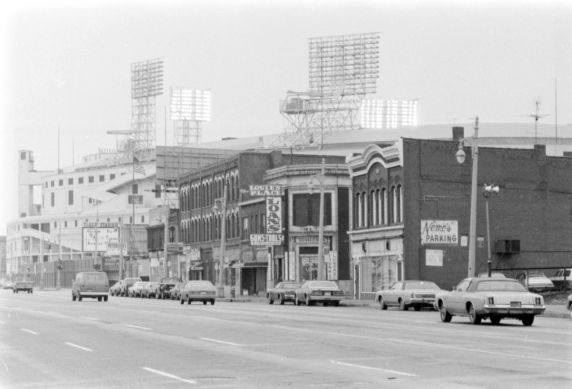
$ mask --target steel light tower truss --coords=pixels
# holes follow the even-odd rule
[[[201,131],[202,123],[211,120],[211,90],[204,90],[185,88],[171,88],[171,118],[173,121],[175,140],[178,146],[188,145],[192,143],[199,143],[201,136]]]
[[[281,136],[281,142],[289,147],[293,145],[307,145],[315,143],[329,133],[360,128],[358,113],[362,102],[366,95],[376,93],[379,74],[379,33],[367,33],[362,34],[309,38],[309,92],[288,92],[286,98],[281,103],[280,110],[292,126]]]
[[[132,118],[131,123],[131,130],[133,134],[135,149],[146,149],[155,148],[156,96],[163,94],[163,59],[157,58],[149,60],[138,62],[131,65]]]

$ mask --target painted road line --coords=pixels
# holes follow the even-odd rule
[[[206,341],[222,344],[234,346],[241,346],[241,344],[219,340],[210,338],[206,338],[202,337],[199,339]]]
[[[166,377],[183,382],[190,384],[196,384],[197,382],[193,380],[190,380],[179,377],[172,374],[160,371],[152,368],[146,367],[142,367],[142,369],[152,373]]]
[[[24,328],[20,329],[24,332],[26,332],[34,335],[38,335],[38,333],[32,330]]]
[[[140,326],[136,325],[127,324],[126,327],[138,329],[142,330],[151,331],[153,330],[150,328]]]
[[[331,363],[344,366],[364,369],[377,371],[405,376],[414,377],[418,376],[417,375],[410,373],[397,371],[395,370],[385,369],[367,366],[343,362],[332,360],[330,360]]]
[[[93,350],[76,344],[68,342],[65,342],[65,344],[71,347],[72,347],[88,352],[93,352]]]

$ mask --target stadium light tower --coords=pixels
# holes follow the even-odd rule
[[[174,134],[177,145],[181,146],[188,145],[192,143],[199,143],[201,136],[201,128],[203,122],[207,122],[211,120],[211,90],[206,90],[183,88],[171,88],[171,116],[174,126]]]

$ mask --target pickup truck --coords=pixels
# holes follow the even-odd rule
[[[33,293],[33,281],[15,281],[14,284],[13,289],[13,293],[17,293],[20,291],[26,291],[29,293]]]

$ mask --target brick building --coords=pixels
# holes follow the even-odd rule
[[[470,147],[464,146],[468,158],[462,165],[457,162],[455,156],[459,146],[459,139],[443,140],[402,139],[394,145],[371,145],[359,156],[352,158],[349,162],[353,194],[351,245],[356,287],[362,297],[370,296],[375,290],[401,279],[423,279],[435,281],[443,288],[450,288],[467,275],[471,179],[472,163]],[[572,267],[572,159],[568,155],[561,157],[547,156],[545,146],[538,145],[531,149],[518,149],[479,147],[477,215],[476,273],[486,272],[488,255],[487,228],[484,197],[481,190],[485,183],[499,185],[499,194],[489,198],[490,230],[492,270],[502,271],[510,277],[531,269],[542,269],[548,274],[558,267]],[[463,138],[462,130],[457,129],[457,138]]]

